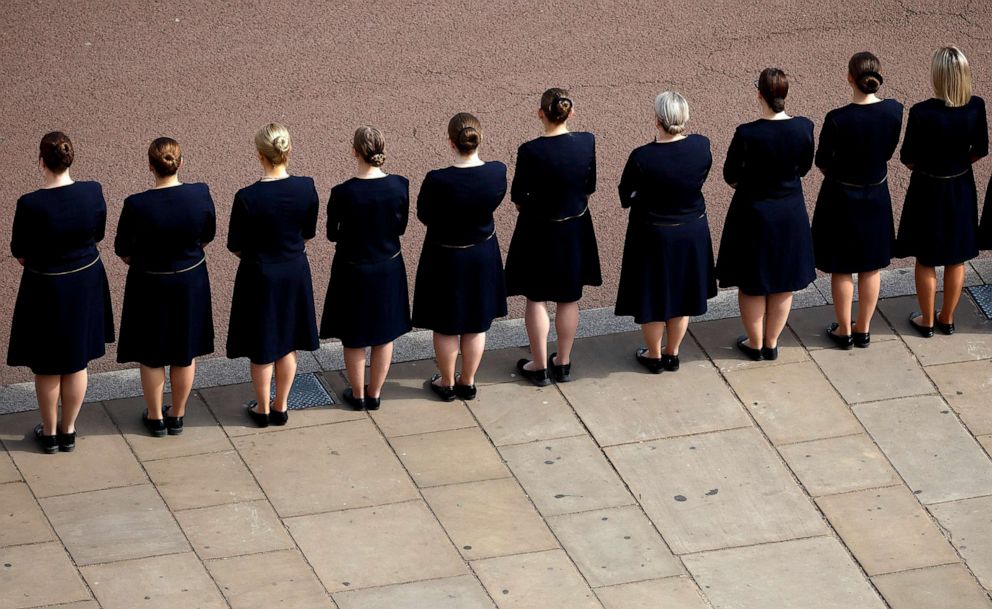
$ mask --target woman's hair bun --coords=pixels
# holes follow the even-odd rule
[[[255,136],[255,143],[257,151],[273,165],[281,165],[287,163],[292,144],[289,133],[285,126],[277,123],[270,123],[259,129]]]
[[[776,97],[772,99],[770,105],[771,109],[776,112],[783,112],[785,109],[785,103],[786,101],[784,97]]]
[[[153,141],[149,147],[148,154],[149,163],[156,174],[161,177],[171,176],[176,174],[180,167],[182,158],[180,144],[175,140],[168,137],[159,137]]]
[[[384,164],[386,157],[384,153],[377,153],[370,156],[367,160],[369,164],[375,167],[380,167]]]
[[[385,153],[385,142],[384,137],[381,131],[373,126],[363,125],[355,131],[353,139],[353,148],[361,159],[374,167],[381,167],[384,163],[386,158]]]
[[[785,72],[778,68],[766,68],[760,74],[758,80],[758,89],[760,94],[771,110],[777,113],[785,111],[785,101],[789,91],[789,79]]]
[[[45,134],[42,139],[39,148],[39,155],[46,167],[51,171],[57,173],[61,173],[67,170],[71,165],[74,159],[74,149],[71,141],[67,135],[59,131],[55,131]]]
[[[277,150],[281,152],[286,152],[290,149],[290,145],[289,138],[285,136],[280,135],[272,138],[272,146]]]
[[[475,148],[479,145],[481,138],[479,131],[475,127],[467,126],[459,130],[456,143],[459,148]]]
[[[570,99],[568,90],[560,88],[551,88],[544,92],[541,99],[541,109],[546,119],[555,124],[560,124],[565,122],[568,118],[574,106],[574,102]]]
[[[883,83],[883,79],[880,73],[881,69],[880,59],[870,52],[860,52],[853,55],[849,61],[849,73],[854,83],[858,90],[865,94],[872,94],[877,92]]]
[[[450,140],[461,154],[469,154],[476,150],[481,144],[482,140],[482,130],[480,121],[473,114],[463,112],[455,115],[449,120],[448,129],[448,135]]]

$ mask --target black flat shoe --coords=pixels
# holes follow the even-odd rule
[[[870,345],[871,339],[870,332],[860,333],[856,332],[852,332],[852,337],[854,346],[860,348],[866,348]]]
[[[838,322],[833,322],[827,327],[825,332],[827,337],[832,341],[834,345],[843,350],[849,350],[853,348],[854,344],[853,335],[839,335],[834,332],[839,326]]]
[[[736,343],[737,348],[750,359],[754,361],[761,361],[763,358],[763,349],[759,349],[751,347],[745,344],[749,338],[745,335],[741,335],[737,340]]]
[[[183,416],[169,416],[168,413],[172,405],[165,405],[163,408],[163,417],[168,435],[182,435],[184,428]]]
[[[925,326],[920,324],[915,321],[916,317],[922,314],[919,312],[912,312],[908,319],[909,323],[913,329],[917,331],[922,337],[927,338],[933,337],[934,333],[934,326]]]
[[[365,409],[370,411],[379,410],[381,405],[381,398],[378,397],[374,398],[366,396],[364,399],[364,405]]]
[[[34,429],[34,435],[43,453],[48,454],[53,454],[59,451],[57,436],[55,435],[44,435],[44,428],[42,424],[38,424]]]
[[[551,370],[555,381],[560,382],[571,382],[570,373],[571,363],[562,365],[554,364],[554,361],[558,354],[555,352],[550,355],[548,359],[548,369]]]
[[[665,370],[672,372],[678,371],[680,367],[679,355],[671,355],[662,353],[661,363]]]
[[[775,348],[763,347],[761,348],[760,352],[763,359],[769,361],[774,361],[778,359],[779,354],[779,350],[778,346],[774,347]]]
[[[939,320],[940,315],[940,311],[937,311],[934,321],[934,327],[941,332],[946,335],[951,335],[955,333],[955,327],[954,323],[944,323]]]
[[[285,426],[288,422],[288,410],[284,411],[277,411],[270,408],[270,411],[268,415],[268,420],[271,425],[278,426]]]
[[[365,409],[365,398],[359,398],[354,396],[353,389],[349,387],[343,391],[342,398],[351,410],[360,411]]]
[[[451,402],[456,399],[456,395],[454,386],[443,386],[436,384],[436,381],[442,378],[440,373],[434,373],[428,382],[431,391],[440,398],[443,402]]]
[[[637,362],[651,373],[654,374],[659,374],[664,371],[663,360],[659,358],[652,358],[647,356],[648,348],[640,348],[635,351],[635,358]]]
[[[58,432],[56,436],[59,450],[61,452],[71,452],[75,449],[76,443],[75,445],[76,434],[75,432],[65,433]]]
[[[524,366],[531,361],[530,360],[524,359],[520,359],[517,363],[516,367],[519,373],[533,384],[539,387],[548,386],[551,382],[547,368],[538,370],[527,370]]]
[[[245,411],[250,419],[254,422],[257,427],[264,428],[269,426],[269,418],[268,414],[258,412],[254,409],[257,404],[257,400],[250,400],[244,404]]]
[[[144,426],[150,435],[154,437],[161,437],[165,436],[167,432],[165,424],[162,419],[152,419],[148,418],[147,410],[142,412],[141,420]]]
[[[468,401],[473,400],[477,397],[477,388],[475,384],[467,385],[459,383],[460,378],[461,378],[459,373],[456,377],[454,388],[456,396],[461,399]]]

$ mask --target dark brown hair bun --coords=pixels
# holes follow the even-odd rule
[[[573,101],[569,98],[569,93],[566,89],[558,88],[551,88],[544,92],[541,98],[541,109],[544,115],[551,123],[558,124],[564,123],[568,118],[574,106]]]
[[[482,131],[480,121],[473,114],[463,112],[457,114],[450,119],[448,126],[448,132],[449,138],[461,154],[470,154],[478,148],[482,140]]]
[[[381,167],[384,163],[386,159],[385,150],[385,142],[384,137],[380,130],[371,126],[365,125],[359,127],[356,131],[353,138],[353,148],[364,161],[374,167]]]
[[[762,97],[773,111],[777,113],[785,111],[785,102],[789,89],[789,81],[785,72],[777,68],[766,68],[761,73],[758,80],[758,89]]]
[[[868,94],[872,94],[877,92],[883,83],[883,79],[880,74],[881,66],[880,60],[873,54],[869,52],[859,52],[852,56],[849,62],[849,73],[854,81],[856,87],[863,93]]]
[[[159,137],[152,142],[148,150],[148,155],[149,163],[156,174],[161,177],[165,177],[175,175],[178,171],[180,167],[182,159],[180,145],[176,140],[168,137]]]
[[[48,169],[55,173],[61,173],[65,171],[72,165],[74,158],[74,149],[71,141],[67,135],[59,131],[55,131],[46,134],[41,140],[39,149],[40,157]]]

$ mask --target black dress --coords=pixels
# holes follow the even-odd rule
[[[574,132],[551,137],[539,137],[519,146],[511,194],[512,201],[519,206],[520,211],[506,260],[506,282],[509,295],[522,295],[535,302],[575,302],[581,298],[584,285],[599,286],[602,282],[597,244],[588,201],[596,186],[595,138],[592,133]]]
[[[227,348],[228,358],[247,357],[255,364],[268,364],[295,350],[316,350],[319,346],[311,274],[304,241],[315,237],[319,206],[319,200],[312,178],[292,176],[284,179],[257,182],[238,191],[234,200],[228,235],[228,250],[241,254],[232,299]]]
[[[871,104],[852,104],[833,110],[827,114],[821,132],[815,162],[825,175],[816,204],[812,222],[812,230],[816,267],[824,272],[852,274],[884,268],[890,264],[895,236],[892,207],[887,178],[887,165],[898,144],[902,123],[903,106],[898,101],[887,99]]]
[[[62,187],[38,190],[20,197],[15,208],[11,246],[12,256],[26,260],[13,313],[7,360],[8,366],[28,366],[36,375],[66,375],[86,369],[88,362],[105,355],[105,344],[114,342],[114,328],[108,281],[96,244],[104,238],[106,221],[106,204],[100,183],[79,181]]]
[[[701,315],[707,311],[707,300],[717,294],[711,239],[702,188],[713,163],[709,139],[700,135],[690,135],[684,139],[667,143],[650,143],[634,150],[627,161],[619,186],[621,206],[630,209],[623,256],[615,315],[631,315],[638,324],[663,321],[676,317]]]
[[[728,151],[723,174],[727,183],[736,186],[724,226],[717,262],[717,274],[721,288],[736,286],[746,295],[763,295],[796,291],[807,287],[815,277],[811,232],[801,181],[812,166],[814,154],[813,122],[803,116],[782,120],[758,120],[738,126]]]
[[[411,330],[406,270],[398,239],[406,230],[409,212],[409,181],[395,174],[376,179],[353,178],[332,188],[328,206],[327,238],[336,245],[320,328],[320,338],[339,338],[345,348],[357,348],[386,344]]]
[[[932,267],[962,263],[978,255],[977,231],[978,223],[977,192],[972,166],[973,160],[988,155],[989,144],[985,102],[974,95],[965,106],[948,108],[941,99],[931,99],[915,104],[909,112],[906,132],[900,154],[903,163],[912,167],[912,174],[900,222],[895,253],[899,257],[915,256],[919,264]]]
[[[979,248],[983,250],[992,250],[992,177],[987,188],[984,203],[978,238],[979,244]]]
[[[507,315],[506,294],[501,255],[492,214],[506,195],[506,165],[497,161],[490,161],[480,166],[465,168],[450,167],[429,172],[423,181],[417,202],[417,218],[428,227],[417,271],[413,307],[413,325],[447,335],[456,335],[485,332],[490,328],[493,319]]]
[[[117,360],[122,363],[137,362],[150,367],[189,366],[194,358],[213,352],[214,340],[210,286],[203,246],[212,241],[216,232],[215,208],[206,184],[195,183],[150,190],[130,196],[125,200],[115,239],[115,253],[130,260],[124,295]]]

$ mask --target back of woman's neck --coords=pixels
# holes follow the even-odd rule
[[[467,155],[457,154],[454,164],[455,167],[473,167],[485,164],[480,158],[477,151],[475,151]]]
[[[867,105],[879,102],[881,99],[877,97],[874,93],[866,94],[858,91],[853,94],[853,103],[857,105]]]
[[[569,130],[566,123],[554,124],[549,123],[545,125],[544,136],[547,137],[551,137],[561,135],[569,132]]]
[[[162,177],[156,176],[154,188],[156,189],[167,188],[180,185],[181,183],[176,175]]]
[[[273,166],[264,168],[263,177],[264,180],[275,180],[289,177],[287,165],[283,164],[284,165]]]
[[[68,185],[74,183],[67,170],[58,174],[46,173],[43,182],[42,188],[44,189],[55,188]]]

